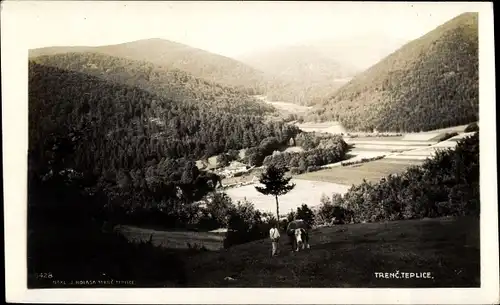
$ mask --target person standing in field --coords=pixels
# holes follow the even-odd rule
[[[274,256],[278,254],[279,252],[279,242],[280,234],[278,229],[277,222],[273,222],[273,225],[269,232],[270,240],[271,238],[272,248],[272,256]]]

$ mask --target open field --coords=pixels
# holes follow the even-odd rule
[[[344,194],[348,190],[350,186],[319,181],[308,181],[304,179],[297,180],[292,178],[292,183],[296,183],[295,189],[285,195],[279,197],[280,209],[280,214],[286,214],[292,210],[296,210],[296,208],[304,203],[311,207],[316,206],[320,204],[320,200],[323,194],[330,196],[334,193]],[[271,196],[266,196],[258,192],[255,188],[256,185],[248,185],[226,190],[227,195],[235,202],[244,200],[245,198],[254,204],[256,209],[269,212],[276,213],[275,199]]]
[[[350,186],[362,183],[364,178],[365,179],[370,182],[377,182],[382,178],[388,176],[389,174],[402,173],[411,165],[418,165],[422,163],[417,160],[409,160],[405,162],[394,162],[383,159],[374,161],[348,166],[340,166],[313,172],[311,172],[295,176],[294,179],[326,182],[337,183]]]
[[[344,288],[399,287],[480,287],[479,219],[466,217],[456,219],[450,218],[399,221],[392,222],[345,225],[315,229],[311,232],[310,249],[300,252],[291,252],[286,237],[280,240],[281,254],[277,257],[270,257],[271,245],[267,239],[236,246],[227,250],[204,253],[191,257],[186,266],[187,286],[192,287],[337,287]],[[413,273],[430,272],[431,279],[401,278],[384,279],[375,277],[374,272],[395,273],[396,271]],[[228,282],[223,279],[229,276],[236,280]]]
[[[114,228],[128,239],[135,242],[148,241],[152,235],[152,241],[154,245],[172,249],[188,249],[188,244],[203,246],[209,250],[218,250],[222,248],[224,235],[216,233],[206,232],[182,231],[173,231],[148,229],[125,225],[119,225]]]
[[[302,130],[306,132],[324,132],[328,133],[337,134],[346,133],[345,129],[340,122],[334,122],[326,122],[316,123],[312,122],[298,123],[294,124]]]
[[[254,95],[254,97],[273,106],[274,107],[279,111],[281,115],[293,114],[302,115],[300,114],[305,114],[310,111],[313,107],[305,106],[293,103],[280,101],[272,101],[268,100],[267,96],[263,95]]]
[[[344,194],[353,185],[360,184],[365,180],[369,182],[377,182],[391,174],[398,174],[404,172],[409,166],[422,164],[427,158],[432,157],[437,150],[452,148],[456,146],[458,140],[473,133],[462,133],[445,141],[439,142],[435,140],[424,140],[415,137],[409,140],[404,140],[406,136],[394,137],[377,137],[347,138],[346,141],[352,146],[348,153],[351,157],[344,161],[351,162],[359,161],[365,158],[384,157],[382,159],[346,166],[341,166],[341,162],[325,165],[323,169],[294,176],[294,180],[297,185],[295,190],[282,197],[280,209],[284,214],[304,203],[311,207],[319,205],[322,194],[329,196],[334,193]],[[246,199],[255,204],[256,208],[262,211],[275,212],[274,200],[270,197],[262,195],[255,190],[255,185],[264,168],[255,168],[251,173],[236,177],[222,179],[223,185],[242,183],[247,185],[239,186],[227,189],[226,192],[234,202]],[[455,127],[455,130],[459,130],[463,127]]]
[[[410,149],[414,147],[418,147],[427,146],[437,142],[438,141],[407,141],[400,139],[396,139],[398,140],[392,139],[388,140],[387,137],[385,140],[380,138],[373,138],[373,140],[368,138],[359,139],[357,138],[352,138],[350,139],[346,139],[346,143],[353,144],[357,146],[371,146],[376,147],[381,146],[388,147],[397,146],[401,146]]]
[[[441,142],[435,143],[426,147],[410,150],[395,154],[390,155],[385,159],[416,160],[424,160],[429,157],[432,157],[436,151],[441,150],[447,149],[451,149],[455,148],[459,140],[465,137],[473,135],[473,133],[462,133],[449,139]]]
[[[376,138],[357,138],[345,139],[352,147],[348,153],[354,157],[345,161],[356,161],[365,158],[371,158],[379,156],[385,156],[380,160],[370,161],[366,163],[344,167],[331,165],[325,166],[326,168],[319,171],[303,174],[295,177],[298,179],[329,182],[352,185],[361,183],[365,179],[368,181],[375,182],[388,175],[404,172],[409,166],[422,164],[426,159],[431,157],[439,150],[454,148],[459,140],[465,137],[472,135],[474,133],[462,133],[445,141],[439,142],[435,140],[422,141],[415,138],[411,140],[404,140],[404,137],[398,139]],[[456,127],[455,130],[459,130],[466,127]]]
[[[372,142],[377,141],[383,141],[381,142],[390,141],[398,141],[402,139],[404,137],[402,136],[401,136],[381,137],[373,136],[353,137],[345,136],[344,139],[347,143],[351,142],[368,141]]]

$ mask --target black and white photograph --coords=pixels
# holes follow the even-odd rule
[[[183,288],[213,288],[211,296],[197,293],[198,302],[224,303],[230,292],[239,303],[267,302],[257,289],[274,288],[268,293],[283,294],[284,302],[341,303],[334,293],[307,292],[307,288],[355,289],[376,290],[381,302],[423,303],[426,289],[451,288],[462,294],[476,292],[476,297],[462,295],[466,304],[499,302],[495,88],[492,3],[459,2],[161,1],[7,1],[2,2],[2,67],[2,78],[21,79],[18,91],[2,80],[3,133],[6,267],[21,266],[10,274],[26,293],[42,293],[49,301],[52,292],[77,291],[86,303],[92,291],[124,290],[116,295],[138,303],[145,301],[133,293],[162,291],[166,303],[171,289],[177,291],[176,303],[197,297]],[[388,288],[406,289],[411,296],[389,298]],[[436,304],[454,296],[442,291],[440,297],[424,301]]]

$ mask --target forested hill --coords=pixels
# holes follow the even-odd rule
[[[70,71],[29,62],[29,139],[30,153],[37,164],[43,164],[43,158],[47,158],[45,151],[50,134],[68,135],[71,130],[84,130],[85,140],[74,157],[74,168],[101,174],[108,172],[139,170],[144,173],[148,166],[157,165],[161,160],[183,158],[198,158],[212,155],[226,150],[257,146],[265,137],[274,136],[285,141],[297,130],[281,122],[265,122],[263,116],[253,112],[238,115],[213,107],[165,98],[148,91],[75,71]]]
[[[327,99],[318,104],[310,119],[329,120],[340,120],[346,128],[357,130],[370,130],[374,128],[381,131],[423,131],[463,124],[478,120],[478,92],[479,88],[478,77],[478,13],[465,13],[449,21],[418,39],[412,41],[353,79]]]
[[[198,78],[177,69],[171,69],[145,61],[138,61],[121,58],[98,53],[85,52],[77,53],[72,52],[53,55],[40,56],[31,59],[33,62],[66,70],[70,70],[96,76],[106,80],[141,88],[167,99],[209,107],[219,110],[259,115],[273,111],[272,107],[236,89],[227,87]]]
[[[161,65],[168,68],[178,69],[189,73],[196,77],[228,86],[233,86],[247,89],[249,93],[254,94],[263,93],[261,92],[265,77],[263,73],[236,60],[220,55],[171,41],[160,39],[145,39],[121,44],[95,47],[53,47],[30,50],[30,58],[46,55],[52,55],[70,52],[97,52],[112,56],[120,57],[135,60],[146,61],[157,65]]]

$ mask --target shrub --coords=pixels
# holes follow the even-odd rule
[[[238,202],[234,209],[231,209],[228,222],[228,230],[223,243],[225,248],[228,248],[234,245],[245,243],[267,237],[270,228],[269,219],[267,222],[263,221],[262,213],[254,208],[253,204],[247,201],[242,202]]]
[[[344,203],[343,198],[340,194],[333,194],[332,198],[325,196],[322,199],[321,204],[318,209],[316,213],[316,223],[325,225],[350,223],[352,220],[352,212],[344,207]]]
[[[308,166],[306,171],[308,172],[312,172],[320,170],[322,168],[319,166]]]
[[[315,216],[313,211],[305,204],[302,204],[301,206],[297,208],[297,211],[295,215],[295,219],[301,219],[310,227],[312,227],[314,223]]]
[[[323,165],[337,162],[345,159],[348,146],[341,137],[336,136],[330,137],[323,137],[321,141],[318,139],[319,147],[304,152],[282,153],[272,155],[265,158],[264,163],[266,165],[274,165],[278,167],[286,167],[290,168],[294,167],[298,167],[297,172],[314,171],[319,169]]]
[[[385,155],[381,155],[383,156],[378,156],[370,158],[362,158],[361,160],[353,161],[349,161],[341,162],[341,165],[344,166],[348,166],[353,165],[360,164],[372,161],[379,160],[385,158]]]
[[[298,135],[296,139],[296,145],[302,147],[306,150],[314,149],[315,148],[319,145],[320,141],[320,139],[313,134],[315,133],[311,133],[303,132]]]
[[[465,128],[464,132],[477,132],[479,131],[479,127],[477,123],[475,122],[470,124]]]
[[[290,172],[292,175],[296,175],[304,173],[305,171],[302,170],[298,167],[292,167],[290,168]]]
[[[229,165],[230,161],[228,159],[227,155],[225,153],[218,155],[216,158],[217,167],[224,167]]]
[[[232,149],[227,152],[227,154],[228,156],[231,161],[236,160],[238,160],[240,156],[239,155],[239,151],[237,150]]]
[[[458,133],[456,132],[449,132],[451,133],[446,133],[439,138],[438,140],[439,142],[448,140],[449,139],[453,137],[458,135]]]
[[[225,228],[228,226],[229,216],[231,212],[234,208],[234,206],[230,198],[227,194],[219,192],[215,192],[210,200],[206,200],[206,208],[202,212],[202,216],[197,224],[197,228],[204,230],[212,230],[220,228]]]
[[[283,144],[275,137],[269,137],[262,140],[259,146],[247,149],[245,158],[249,165],[254,166],[261,166],[264,162],[267,156],[272,155],[274,151],[279,150]]]

